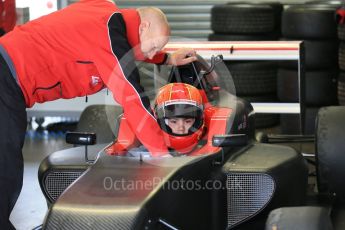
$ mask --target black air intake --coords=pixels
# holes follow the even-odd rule
[[[71,184],[78,178],[82,175],[81,174],[86,170],[50,170],[52,171],[48,171],[44,179],[44,184],[45,192],[47,196],[52,203],[56,201],[56,200],[67,187]]]
[[[223,211],[227,214],[223,216],[228,220],[217,229],[224,227],[228,229],[238,228],[243,229],[263,229],[268,215],[269,211],[278,207],[303,205],[305,198],[307,187],[307,178],[308,172],[306,163],[302,156],[292,148],[284,146],[263,144],[254,144],[252,147],[243,152],[231,156],[225,163],[222,168],[222,172],[226,185],[226,191],[223,195],[227,201]],[[219,193],[220,198],[222,193]]]
[[[38,177],[41,189],[45,197],[50,204],[54,203],[64,190],[78,178],[89,168],[90,164],[87,162],[85,162],[85,146],[70,148],[55,152],[47,156],[41,163],[39,167],[38,173]],[[94,160],[98,154],[107,144],[99,144],[99,145],[88,146],[88,155],[89,159]]]
[[[228,215],[227,219],[227,223],[228,228],[233,227],[238,224],[253,216],[261,210],[268,204],[272,197],[275,189],[275,183],[272,177],[266,174],[250,173],[231,173],[227,175],[226,187],[227,185],[227,211]]]

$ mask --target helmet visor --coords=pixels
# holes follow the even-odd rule
[[[184,117],[193,118],[200,118],[200,116],[202,112],[202,108],[201,108],[194,103],[176,103],[172,104],[166,104],[158,107],[156,111],[157,111],[157,117],[161,119],[162,118]]]

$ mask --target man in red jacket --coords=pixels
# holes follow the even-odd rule
[[[21,150],[23,145],[26,127],[26,107],[32,107],[36,102],[41,103],[61,98],[71,98],[90,95],[95,93],[106,87],[112,91],[115,99],[122,107],[130,125],[137,137],[150,152],[155,157],[169,156],[167,147],[163,139],[161,131],[151,110],[149,101],[140,84],[138,71],[135,64],[135,60],[141,60],[161,64],[185,64],[196,60],[195,53],[192,49],[182,49],[170,55],[160,52],[167,42],[170,31],[165,15],[159,10],[155,8],[119,9],[112,1],[104,0],[82,0],[61,10],[19,26],[4,36],[0,38],[0,184],[0,225],[4,230],[13,228],[8,218],[21,190],[23,173],[23,163]]]

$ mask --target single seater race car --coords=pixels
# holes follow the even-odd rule
[[[70,133],[66,135],[67,142],[84,146],[54,152],[42,161],[39,170],[39,183],[50,207],[43,225],[43,229],[263,229],[269,211],[279,207],[304,205],[307,185],[307,166],[303,157],[292,148],[284,146],[258,143],[254,140],[254,130],[255,114],[252,107],[248,102],[236,97],[233,86],[230,75],[224,76],[224,71],[218,71],[222,64],[221,57],[213,57],[210,64],[200,58],[196,62],[183,66],[173,68],[166,83],[179,82],[195,86],[203,96],[205,108],[205,123],[207,131],[196,148],[185,154],[173,154],[173,158],[151,157],[145,148],[140,148],[140,144],[126,122],[125,116],[120,115],[115,130],[115,142],[95,145],[97,136],[93,133]],[[109,153],[108,148],[119,142],[124,143],[121,154]],[[127,156],[126,151],[137,151],[135,156]]]

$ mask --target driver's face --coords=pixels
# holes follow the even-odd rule
[[[171,129],[174,134],[187,134],[189,129],[192,127],[195,121],[195,118],[172,118],[168,119],[168,125]]]

